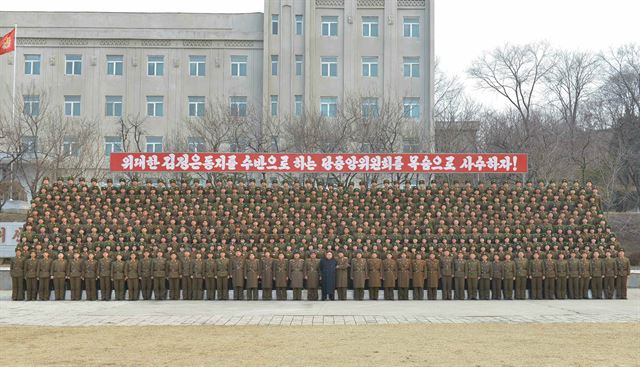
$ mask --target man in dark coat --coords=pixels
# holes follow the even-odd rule
[[[333,256],[331,252],[327,252],[324,259],[321,260],[320,265],[320,269],[322,285],[322,300],[326,300],[328,296],[329,300],[334,300],[335,295],[336,275],[336,271],[337,263]]]

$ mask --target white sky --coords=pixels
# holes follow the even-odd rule
[[[440,58],[442,68],[449,73],[465,77],[465,72],[472,60],[483,52],[507,43],[522,43],[544,40],[559,48],[601,51],[627,43],[640,43],[640,0],[435,0],[435,53]],[[0,2],[0,11],[18,10],[23,11],[75,11],[190,12],[221,13],[244,12],[263,12],[264,0],[182,0],[178,1],[120,0],[97,1],[91,0],[31,0],[27,2],[4,0]]]

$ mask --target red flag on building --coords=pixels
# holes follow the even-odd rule
[[[14,29],[5,35],[0,39],[0,55],[11,52],[15,50],[15,27]]]

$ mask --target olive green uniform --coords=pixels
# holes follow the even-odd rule
[[[305,260],[305,268],[304,272],[307,283],[307,300],[314,301],[318,300],[319,296],[318,292],[320,287],[320,278],[319,269],[320,259],[316,258],[309,258]]]
[[[116,300],[125,300],[125,262],[121,260],[117,260],[112,262],[111,267],[111,278],[113,282],[115,292],[115,296]]]
[[[631,269],[630,260],[625,257],[616,257],[617,271],[617,282],[616,297],[619,299],[627,299],[627,280],[629,275],[630,277]]]
[[[66,291],[65,286],[65,280],[67,276],[67,260],[63,259],[57,259],[52,263],[51,276],[53,277],[53,281],[56,300],[64,300]]]
[[[515,291],[515,299],[520,300],[526,299],[527,283],[529,266],[528,265],[528,260],[524,257],[522,258],[518,258],[514,260],[516,268]]]
[[[141,263],[138,259],[132,259],[125,263],[125,276],[127,280],[128,295],[128,299],[134,301],[139,300],[140,290]]]
[[[21,256],[12,258],[10,264],[10,274],[12,281],[12,300],[16,301],[20,300],[24,300],[25,292],[24,288],[25,274],[25,258]]]
[[[452,300],[452,293],[451,295],[452,288],[453,266],[453,258],[449,256],[445,256],[440,259],[440,272],[442,287],[442,300]]]
[[[516,271],[516,266],[514,261],[510,260],[506,260],[502,262],[503,272],[503,295],[505,300],[513,300],[513,289]]]
[[[71,300],[82,300],[82,279],[83,271],[82,273],[83,264],[83,260],[80,258],[75,258],[68,261],[68,267],[67,271],[69,278],[70,287],[71,293]]]
[[[382,260],[379,258],[371,258],[367,260],[368,279],[369,299],[372,300],[378,300],[379,296],[379,290],[382,285]]]
[[[88,259],[83,261],[82,276],[84,278],[86,297],[87,300],[93,301],[97,300],[97,291],[96,282],[98,271],[98,263],[95,259]]]
[[[157,257],[152,260],[152,268],[154,291],[154,298],[157,300],[166,300],[167,296],[166,282],[167,268],[167,262],[166,258],[162,257]]]

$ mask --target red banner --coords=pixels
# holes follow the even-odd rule
[[[288,153],[255,153],[251,154],[237,153],[110,153],[110,171],[127,172],[245,172],[340,173],[527,173],[527,154],[374,154],[310,154]]]

